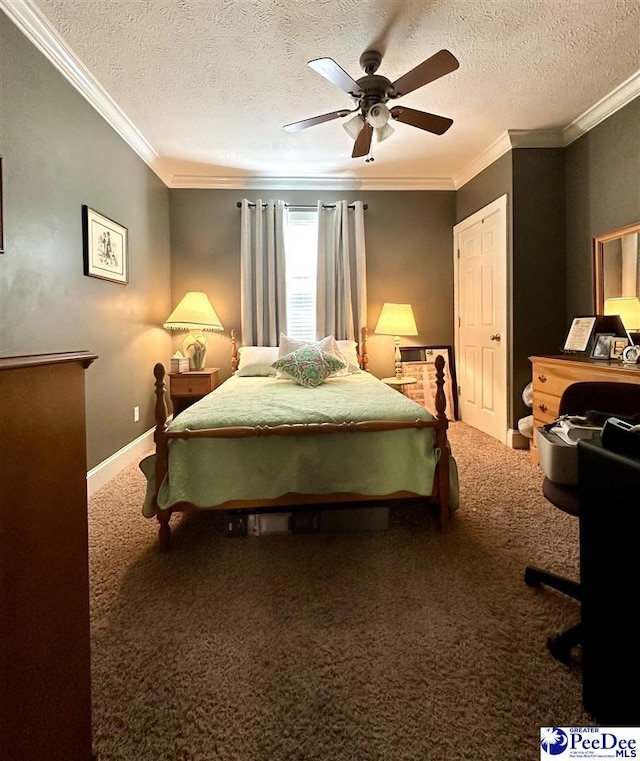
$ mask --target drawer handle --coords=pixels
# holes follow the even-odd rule
[[[188,393],[193,393],[193,390],[190,386],[188,389]]]
[[[539,374],[538,376],[538,380],[542,383],[544,383],[547,381],[547,377],[543,374]]]
[[[544,413],[545,412],[547,412],[548,408],[544,403],[542,403],[538,405],[539,410]]]

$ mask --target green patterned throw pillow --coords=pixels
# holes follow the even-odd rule
[[[344,368],[345,364],[332,355],[327,353],[312,345],[306,345],[285,355],[272,364],[274,368],[304,387],[315,387],[320,385],[327,377]]]

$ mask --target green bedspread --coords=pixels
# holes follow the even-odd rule
[[[162,510],[184,500],[200,507],[214,507],[228,501],[276,498],[288,492],[315,494],[349,492],[367,495],[385,495],[400,491],[409,491],[419,495],[431,495],[434,471],[440,453],[434,448],[435,429],[406,429],[386,432],[288,436],[264,436],[236,439],[209,439],[171,440],[169,446],[169,475],[161,486],[158,502]],[[305,388],[287,379],[243,377],[232,376],[217,389],[176,417],[169,427],[172,431],[244,425],[275,425],[289,423],[430,419],[431,415],[422,407],[366,372],[359,372],[345,377],[332,377],[316,388]],[[143,514],[153,516],[154,454],[139,465],[149,480]]]

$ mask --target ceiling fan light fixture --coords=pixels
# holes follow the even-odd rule
[[[343,128],[351,138],[355,140],[358,136],[363,126],[364,122],[360,114],[356,114],[353,118],[343,124]]]
[[[388,121],[390,116],[390,111],[384,104],[378,103],[371,107],[367,113],[366,120],[374,129],[384,128]]]
[[[385,140],[392,135],[395,131],[393,127],[387,123],[383,127],[375,128],[375,132],[377,140],[377,142],[381,142]]]

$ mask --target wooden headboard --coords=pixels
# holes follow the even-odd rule
[[[368,336],[368,327],[362,327],[360,344],[357,347],[357,351],[359,363],[362,370],[368,371],[369,368],[368,363],[367,342]],[[233,374],[238,369],[239,359],[237,333],[235,329],[231,329],[231,370]]]

